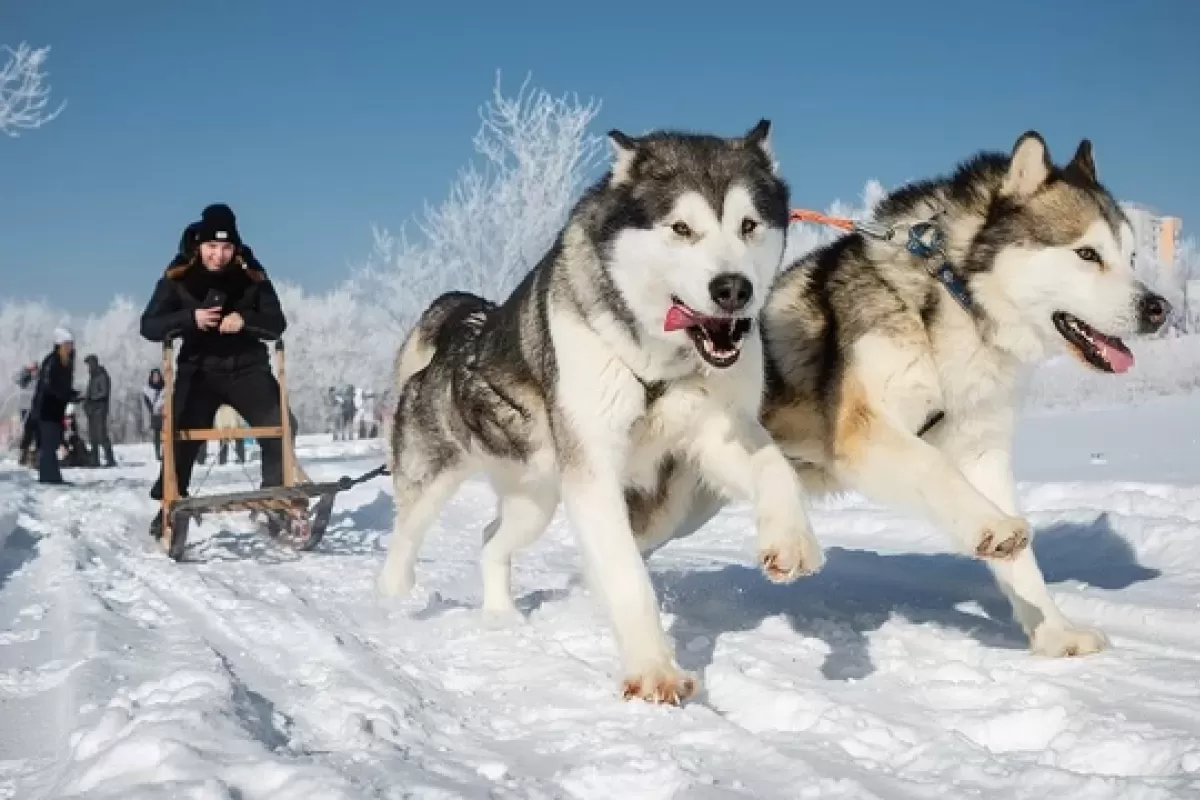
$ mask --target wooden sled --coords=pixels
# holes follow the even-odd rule
[[[344,477],[335,482],[313,483],[296,460],[289,409],[283,340],[275,340],[274,353],[280,396],[281,424],[277,426],[175,430],[174,417],[174,335],[163,341],[162,364],[165,397],[163,413],[162,442],[163,479],[161,505],[162,523],[160,543],[172,559],[178,561],[183,558],[190,522],[206,513],[243,510],[260,513],[266,517],[267,533],[275,540],[297,550],[306,551],[315,548],[323,537],[330,518],[336,493],[387,471],[383,466],[355,479]],[[282,439],[283,486],[204,496],[180,497],[176,475],[174,441],[212,441],[250,437],[259,439],[276,438]]]

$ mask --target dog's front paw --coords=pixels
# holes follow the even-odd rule
[[[693,675],[673,667],[661,667],[643,671],[625,678],[622,685],[622,696],[624,700],[641,699],[647,702],[662,704],[679,705],[694,695],[700,685],[698,679]]]
[[[1031,637],[1030,648],[1034,654],[1056,658],[1089,655],[1105,649],[1110,645],[1107,638],[1102,632],[1092,629],[1044,625],[1037,629]]]
[[[1013,517],[1004,517],[985,524],[978,533],[974,551],[976,556],[982,559],[1013,560],[1030,544],[1030,526],[1024,519]]]
[[[799,536],[760,547],[758,556],[760,565],[768,580],[778,583],[788,583],[800,577],[811,575],[819,571],[824,566],[824,553],[819,543],[809,532]]]

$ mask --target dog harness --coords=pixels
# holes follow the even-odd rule
[[[946,257],[943,249],[944,237],[940,229],[930,221],[915,223],[909,228],[908,239],[905,249],[925,262],[926,269],[969,314],[973,314],[974,303],[967,285]],[[942,257],[940,265],[934,266],[936,256]]]

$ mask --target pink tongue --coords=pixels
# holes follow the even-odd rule
[[[1098,338],[1095,343],[1101,356],[1109,365],[1115,373],[1123,373],[1129,370],[1134,364],[1134,358],[1132,354],[1124,350],[1112,346]]]
[[[664,331],[668,332],[687,328],[700,323],[700,320],[689,310],[684,307],[674,303],[669,309],[664,320]]]

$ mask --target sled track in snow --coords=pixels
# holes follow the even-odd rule
[[[201,525],[200,562],[173,564],[143,532],[154,505],[133,468],[65,491],[32,486],[24,474],[0,481],[0,521],[10,520],[0,570],[0,712],[19,721],[19,734],[0,732],[0,797],[320,797],[685,798],[765,797],[928,798],[956,785],[962,796],[1039,798],[1051,792],[1089,798],[1175,798],[1200,788],[1200,616],[1199,488],[1135,483],[1040,483],[1021,486],[1047,579],[1066,613],[1109,632],[1115,648],[1085,659],[1051,660],[1030,656],[981,564],[947,554],[944,539],[927,526],[848,500],[822,504],[814,517],[829,559],[823,573],[784,588],[768,584],[753,567],[748,520],[738,508],[725,513],[700,535],[664,548],[651,563],[681,663],[703,674],[704,696],[680,710],[617,700],[618,667],[611,636],[592,599],[576,584],[576,548],[559,515],[545,539],[518,559],[514,581],[525,620],[485,620],[479,613],[478,546],[493,504],[486,488],[470,483],[448,507],[419,561],[415,597],[391,607],[375,600],[373,585],[391,519],[385,482],[357,487],[340,500],[327,540],[314,553],[284,558],[239,520]],[[320,467],[340,474],[358,467],[332,460]]]

